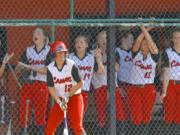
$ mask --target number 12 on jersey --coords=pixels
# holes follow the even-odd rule
[[[67,84],[69,85],[65,85],[65,92],[70,92],[71,88],[72,88],[72,84]]]

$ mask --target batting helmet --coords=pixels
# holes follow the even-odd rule
[[[64,43],[60,41],[56,41],[51,45],[50,52],[52,53],[64,51],[68,51],[67,47],[66,47],[65,43]]]

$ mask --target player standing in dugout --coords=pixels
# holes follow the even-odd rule
[[[84,84],[79,70],[74,61],[71,60],[67,58],[67,55],[68,51],[65,44],[60,41],[56,41],[58,42],[54,42],[51,46],[51,53],[52,51],[54,57],[54,61],[50,64],[48,65],[47,74],[47,85],[49,89],[49,91],[54,100],[56,101],[50,113],[47,124],[45,132],[46,135],[54,135],[55,131],[57,127],[64,117],[64,112],[67,108],[67,113],[69,113],[73,130],[76,135],[86,135],[86,133],[83,127],[83,115],[84,110],[83,99],[81,93],[81,88]],[[68,99],[70,100],[63,100],[64,98]]]
[[[159,58],[159,54],[158,49],[155,44],[150,35],[148,32],[152,27],[147,28],[147,29],[144,27],[140,27],[142,32],[136,40],[135,45],[134,45],[132,50],[133,62],[133,66],[131,72],[130,82],[133,86],[129,87],[127,97],[128,95],[128,102],[130,107],[131,117],[133,125],[133,135],[141,135],[142,132],[143,134],[144,135],[148,135],[149,133],[149,127],[153,125],[149,125],[149,124],[151,117],[152,110],[156,99],[156,89],[154,85],[155,70]]]
[[[170,47],[165,50],[162,55],[162,64],[164,73],[163,76],[163,85],[162,92],[160,98],[160,102],[163,103],[164,113],[165,134],[169,135],[174,134],[179,134],[178,130],[180,122],[180,30],[178,29],[177,29],[173,32],[172,37],[173,47]]]
[[[76,37],[75,42],[75,52],[71,53],[69,56],[69,58],[73,60],[79,68],[80,71],[83,79],[84,80],[84,84],[82,88],[82,94],[84,105],[84,114],[86,110],[88,105],[88,93],[90,89],[90,85],[94,70],[97,74],[104,74],[104,67],[100,58],[101,53],[100,49],[96,48],[93,52],[89,50],[89,42],[90,38],[85,35],[80,35]]]
[[[131,31],[127,30],[122,30],[124,31],[119,31],[117,32],[118,36],[118,43],[120,43],[120,46],[116,48],[116,59],[120,60],[119,61],[120,66],[119,70],[117,74],[118,83],[120,91],[122,96],[123,104],[124,117],[125,131],[126,133],[129,132],[128,130],[131,118],[130,115],[130,109],[129,107],[127,95],[128,91],[128,87],[130,87],[131,86],[130,81],[130,76],[133,63],[132,60],[132,47],[134,43],[134,37]]]
[[[94,90],[94,101],[96,110],[97,120],[97,128],[95,132],[95,134],[106,134],[107,132],[107,127],[106,129],[107,123],[107,108],[106,110],[108,97],[107,84],[107,56],[106,52],[107,42],[107,31],[102,31],[97,35],[96,40],[96,47],[98,47],[101,51],[101,60],[103,64],[104,68],[104,74],[98,74],[95,72],[92,79],[92,83]],[[124,118],[123,107],[121,95],[117,84],[117,72],[119,69],[119,59],[116,59],[115,67],[113,66],[114,67],[116,72],[115,75],[115,82],[114,82],[116,86],[115,88],[116,96],[116,112],[115,112],[117,123],[117,134],[119,134],[122,132],[121,129],[122,124],[125,124],[121,121],[125,119]]]
[[[32,109],[33,106],[34,108],[36,126],[36,130],[39,134],[43,134],[44,132],[44,127],[46,123],[45,117],[46,113],[48,97],[48,89],[46,83],[46,64],[47,66],[50,62],[51,58],[50,52],[50,48],[47,44],[48,33],[46,31],[43,27],[37,27],[33,32],[33,39],[34,45],[26,48],[22,55],[16,68],[16,73],[18,73],[25,67],[28,74],[26,79],[23,80],[23,86],[21,91],[20,100],[20,125],[24,131],[25,127],[25,123],[27,122],[27,125],[29,125],[30,118]],[[28,110],[26,108],[27,104],[26,101],[30,99]],[[25,119],[26,114],[28,114],[28,120],[26,121],[26,117]]]

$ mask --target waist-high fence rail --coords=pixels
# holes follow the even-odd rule
[[[54,133],[58,135],[63,134],[65,128],[63,122],[64,114],[61,108],[51,96],[52,92],[61,100],[64,92],[76,91],[74,87],[78,87],[82,86],[80,91],[70,95],[67,105],[67,126],[69,135],[138,135],[180,135],[180,28],[180,8],[178,0],[67,0],[0,0],[0,82],[0,135],[41,135],[45,134],[49,135]],[[59,50],[60,52],[64,49],[63,42],[68,50],[68,55],[60,55]],[[9,55],[14,54],[8,61],[7,52]],[[50,45],[56,41],[62,41],[63,43],[57,42],[52,45]],[[54,49],[53,45],[57,45]]]

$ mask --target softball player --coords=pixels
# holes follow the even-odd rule
[[[180,30],[176,30],[173,34],[172,40],[173,42],[173,47],[167,48],[163,54],[162,57],[162,61],[164,69],[163,68],[164,73],[163,78],[163,84],[162,93],[160,97],[160,102],[164,104],[164,121],[169,124],[173,125],[173,123],[174,121],[176,128],[179,123],[180,125],[180,73],[180,48],[179,50],[180,44]],[[173,130],[172,133],[170,130],[170,134],[173,134]]]
[[[50,49],[49,45],[45,45],[46,41],[47,33],[44,28],[40,27],[38,27],[34,30],[33,35],[33,40],[35,45],[26,48],[20,59],[20,61],[16,68],[17,73],[19,71],[18,70],[22,68],[22,66],[26,67],[30,72],[28,79],[24,83],[21,91],[20,102],[20,126],[24,128],[25,126],[25,117],[28,112],[28,119],[27,123],[29,124],[29,121],[31,113],[32,105],[34,108],[35,118],[36,122],[37,130],[41,132],[42,132],[43,128],[43,127],[46,123],[45,116],[47,106],[48,96],[48,90],[46,84],[46,72],[45,68],[50,62]],[[27,111],[26,107],[26,100],[29,99],[30,101],[29,106]],[[24,64],[21,63],[26,63]]]
[[[156,65],[158,61],[159,57],[158,49],[152,39],[149,33],[148,32],[149,28],[147,29],[143,27],[141,27],[142,32],[138,38],[137,38],[132,50],[133,54],[133,66],[131,71],[130,82],[133,86],[129,87],[127,97],[128,95],[128,101],[130,108],[132,122],[134,125],[134,134],[136,134],[141,131],[136,127],[140,125],[142,126],[141,132],[142,131],[144,135],[148,134],[148,129],[147,125],[150,121],[152,110],[153,107],[155,102],[156,96],[156,90],[154,84],[153,86],[154,81]]]
[[[97,40],[96,44],[100,49],[102,53],[101,58],[102,62],[104,66],[104,71],[106,72],[102,75],[100,75],[96,73],[94,73],[92,81],[92,83],[94,90],[94,99],[96,111],[97,115],[98,123],[97,122],[99,129],[97,130],[101,130],[101,131],[104,135],[106,132],[105,125],[106,127],[107,117],[106,111],[107,99],[107,63],[106,46],[107,36],[106,31],[101,31],[97,36]],[[116,84],[116,110],[117,120],[120,121],[124,119],[123,108],[120,92],[117,85],[117,81]],[[115,68],[116,72],[120,69],[119,68],[119,65],[116,61]],[[116,73],[116,77],[117,77],[117,73]]]
[[[54,135],[55,130],[58,125],[62,120],[64,118],[64,114],[63,111],[67,109],[67,113],[71,114],[70,115],[71,123],[75,134],[78,135],[86,135],[86,132],[84,131],[83,124],[83,106],[84,108],[81,92],[81,88],[83,85],[83,81],[82,79],[78,68],[73,61],[67,58],[66,59],[67,51],[65,44],[63,42],[57,41],[58,42],[54,42],[51,46],[51,51],[54,55],[54,61],[50,64],[48,65],[47,74],[47,85],[49,89],[49,91],[54,100],[56,101],[50,113],[47,124],[45,132],[46,135]],[[68,102],[64,100],[63,101],[63,97],[70,100]],[[67,107],[66,105],[67,102]]]
[[[86,111],[88,104],[88,93],[90,89],[90,85],[92,77],[94,70],[95,69],[98,74],[103,74],[104,72],[104,68],[100,59],[100,53],[101,55],[100,49],[95,49],[95,51],[93,52],[89,52],[88,49],[89,40],[87,36],[83,35],[81,35],[77,37],[75,41],[75,52],[70,54],[69,57],[69,58],[73,60],[79,68],[80,71],[83,79],[84,80],[84,84],[82,88],[82,94],[84,105],[84,112]],[[95,66],[95,63],[97,63],[97,66]],[[98,67],[98,70],[94,68]]]
[[[120,48],[116,48],[116,56],[118,60],[119,58],[120,68],[117,74],[118,81],[121,92],[122,97],[123,101],[123,108],[125,117],[125,121],[129,121],[130,119],[130,112],[128,103],[127,98],[127,90],[130,85],[130,73],[133,64],[132,61],[132,47],[134,40],[134,38],[131,32],[127,31],[122,31],[122,35],[120,39],[121,43]]]

